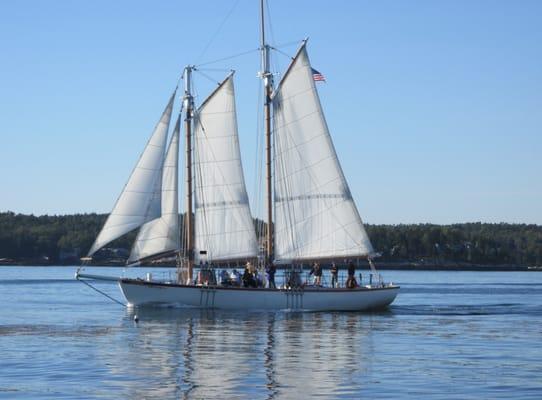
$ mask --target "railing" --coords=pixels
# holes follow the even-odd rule
[[[320,285],[315,286],[315,276],[306,270],[281,270],[276,272],[274,281],[277,289],[301,287],[321,287],[328,288],[332,287],[332,275],[329,270],[324,270],[321,277]],[[205,271],[204,278],[205,282],[198,282],[198,277],[200,276],[200,268],[194,268],[195,284],[212,285],[243,286],[242,276],[242,272],[240,268],[210,268],[201,270],[201,272]],[[356,279],[357,286],[376,287],[382,287],[384,284],[381,274],[367,271],[365,272],[358,272]],[[348,278],[346,270],[341,270],[337,277],[336,288],[345,288]],[[266,273],[258,270],[258,279],[259,283],[257,287],[269,287],[268,277]],[[175,282],[175,271],[162,272],[162,280],[171,282]],[[223,270],[227,271],[228,283],[224,283],[221,275]],[[231,272],[237,270],[239,274],[239,278],[233,282]],[[261,285],[263,281],[266,285]]]
[[[324,270],[321,277],[320,285],[315,285],[315,276],[310,274],[308,270],[278,270],[275,275],[275,284],[276,288],[306,287],[304,286],[332,288],[332,275],[329,270]],[[368,272],[358,272],[356,279],[357,286],[378,287],[385,286],[381,274],[367,271]],[[205,282],[198,282],[197,278],[200,274],[200,268],[195,268],[194,273],[196,284],[213,285],[222,285],[221,278],[221,273],[222,269],[212,268],[205,269]],[[171,283],[176,281],[176,270],[170,270],[168,271],[153,271],[146,274],[145,279],[148,280]],[[336,288],[345,288],[348,277],[346,271],[341,270],[337,277]],[[240,278],[236,286],[243,286],[241,268],[231,268],[226,270],[230,277],[233,270],[238,270]],[[264,276],[265,287],[269,287],[266,274],[259,271],[260,276]]]

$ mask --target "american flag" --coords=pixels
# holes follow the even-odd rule
[[[326,82],[325,77],[318,71],[313,68],[311,68],[312,70],[313,80],[319,82],[319,81],[324,82]]]

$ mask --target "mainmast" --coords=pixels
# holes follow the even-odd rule
[[[262,69],[260,75],[264,83],[265,99],[264,103],[265,127],[266,155],[266,187],[267,209],[266,250],[266,262],[272,262],[273,246],[272,194],[272,159],[271,136],[271,97],[273,86],[273,81],[269,66],[269,53],[270,47],[265,41],[264,8],[264,0],[260,0],[261,32],[261,65]]]
[[[194,248],[193,198],[192,165],[192,128],[193,106],[193,97],[191,91],[191,83],[193,66],[186,66],[184,73],[185,92],[184,95],[184,107],[186,112],[185,116],[186,150],[186,216],[185,220],[186,238],[186,250],[188,258],[188,274],[187,279],[184,283],[192,284],[193,280]]]

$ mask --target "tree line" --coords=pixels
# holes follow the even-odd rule
[[[446,225],[424,224],[380,225],[365,225],[375,251],[381,253],[381,261],[398,262],[414,262],[441,263],[452,262],[478,264],[542,265],[542,226],[532,224],[482,223],[477,222]],[[85,255],[105,222],[107,215],[94,213],[56,216],[37,216],[3,212],[0,216],[0,258],[19,262],[40,260],[51,263],[60,263],[65,260]],[[135,237],[135,231],[112,242],[108,247],[129,249]],[[261,221],[255,221],[259,236],[263,231]],[[180,216],[181,225],[184,219]]]

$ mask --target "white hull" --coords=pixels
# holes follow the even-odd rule
[[[237,288],[229,287],[189,286],[129,279],[120,279],[119,285],[124,296],[130,306],[163,305],[177,305],[187,307],[226,309],[268,310],[298,310],[321,311],[358,311],[384,308],[393,302],[399,291],[399,286],[390,286],[370,288],[364,287],[353,289],[306,288],[297,290]]]

